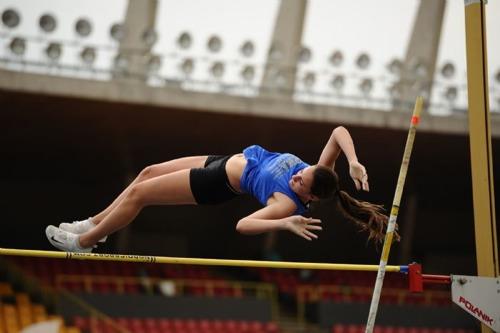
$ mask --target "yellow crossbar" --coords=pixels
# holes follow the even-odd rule
[[[150,256],[115,254],[81,253],[20,249],[4,248],[0,248],[0,255],[37,257],[67,259],[88,260],[114,261],[129,262],[193,265],[218,266],[253,267],[271,268],[292,269],[300,269],[358,271],[378,271],[379,265],[348,264],[328,263],[291,262],[275,261],[241,260],[221,259],[195,258],[173,257]],[[405,272],[407,266],[386,266],[386,271],[393,272]]]

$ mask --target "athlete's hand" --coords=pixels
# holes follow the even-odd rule
[[[305,238],[307,240],[317,239],[319,237],[310,230],[322,230],[322,226],[316,225],[322,222],[318,219],[308,218],[298,215],[294,215],[286,218],[286,228],[290,231],[301,237]]]
[[[349,165],[349,169],[350,175],[354,182],[357,190],[360,190],[369,191],[368,175],[367,174],[365,167],[360,163],[356,161],[357,162],[351,162]]]

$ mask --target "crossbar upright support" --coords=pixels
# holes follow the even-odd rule
[[[486,41],[486,0],[465,0],[465,14],[467,67],[468,101],[469,110],[468,114],[473,198],[477,270],[478,276],[487,277],[498,277],[500,273],[496,225],[493,168],[492,147],[491,137],[488,86],[487,48]],[[490,328],[483,324],[482,333],[491,332]]]

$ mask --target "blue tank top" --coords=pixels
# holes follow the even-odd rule
[[[290,153],[280,153],[270,152],[257,145],[253,145],[244,149],[243,153],[247,161],[247,164],[240,180],[240,186],[243,191],[256,197],[261,204],[266,205],[268,200],[276,191],[284,194],[294,201],[297,207],[295,214],[303,214],[307,209],[293,190],[289,187],[289,182],[293,175],[299,171],[309,166],[309,165]]]

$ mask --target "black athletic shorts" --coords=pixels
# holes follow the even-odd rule
[[[225,168],[227,162],[231,156],[210,155],[207,159],[203,168],[192,168],[190,171],[190,187],[195,200],[199,204],[218,204],[229,200],[241,194],[238,192],[230,185]]]

